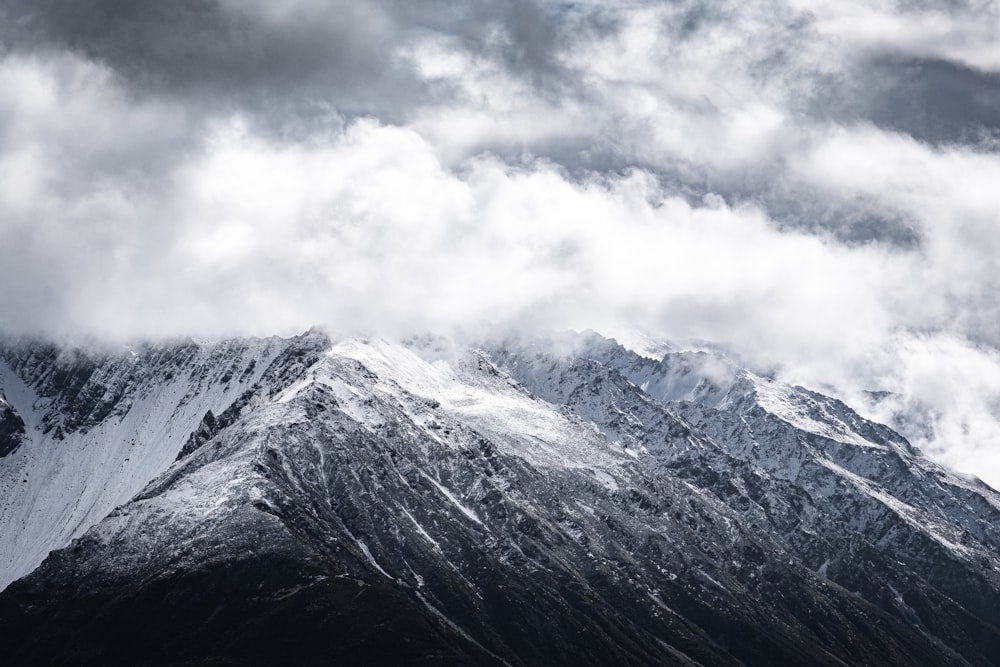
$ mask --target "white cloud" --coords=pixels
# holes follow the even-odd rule
[[[956,13],[935,29],[927,12],[906,13],[830,4],[768,2],[632,4],[600,9],[613,27],[592,27],[581,8],[552,51],[557,73],[518,72],[502,54],[519,46],[498,22],[480,41],[427,26],[400,30],[385,13],[359,11],[351,20],[399,38],[386,59],[411,68],[421,93],[387,120],[364,116],[327,126],[283,133],[240,104],[200,105],[181,95],[144,93],[112,67],[72,53],[7,53],[0,62],[0,326],[31,330],[84,330],[110,336],[295,332],[318,322],[340,329],[443,329],[484,319],[527,326],[601,327],[625,320],[672,337],[726,341],[757,364],[780,366],[787,379],[831,390],[885,419],[926,414],[910,433],[921,439],[925,422],[935,433],[919,442],[945,461],[1000,483],[1000,336],[997,332],[1000,242],[1000,154],[986,145],[931,146],[907,134],[814,114],[812,106],[823,86],[857,73],[867,53],[893,51],[991,69],[990,32],[970,12]],[[870,243],[842,243],[835,223],[811,227],[813,213],[843,210],[909,225],[916,240],[910,247],[876,233]],[[286,36],[319,5],[302,0],[268,10],[263,18]],[[893,390],[901,396],[872,405],[863,389]],[[775,204],[804,207],[798,219],[779,219]],[[302,105],[331,105],[316,87]]]
[[[842,53],[858,55],[865,51],[888,51],[908,55],[957,61],[967,66],[985,71],[1000,72],[1000,6],[989,0],[975,0],[965,3],[948,3],[948,7],[908,7],[902,2],[873,3],[856,0],[821,1],[791,0],[790,4],[815,16],[817,29],[820,34],[837,42]]]

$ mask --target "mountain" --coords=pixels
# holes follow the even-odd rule
[[[65,545],[138,492],[173,461],[181,444],[196,428],[208,409],[220,414],[260,378],[270,363],[302,344],[276,338],[201,345],[188,341],[129,349],[85,350],[28,340],[0,341],[0,531],[0,588],[38,566],[50,550]]]
[[[0,352],[0,476],[2,573],[11,584],[0,594],[0,652],[6,664],[141,664],[736,665],[1000,665],[1000,493],[933,464],[889,428],[866,421],[838,400],[751,373],[719,354],[668,351],[660,358],[641,355],[593,333],[487,340],[468,345],[429,336],[405,340],[331,339],[315,330],[297,338],[151,345],[93,352],[30,341],[6,342]]]

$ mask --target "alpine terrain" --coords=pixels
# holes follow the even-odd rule
[[[0,346],[0,656],[3,665],[330,664],[359,665],[1000,665],[1000,492],[932,463],[891,428],[867,421],[838,400],[750,372],[717,352],[639,353],[593,333],[487,339],[470,344],[429,336],[404,340],[333,338],[314,330],[296,338],[164,343],[84,349],[27,339],[4,339]]]

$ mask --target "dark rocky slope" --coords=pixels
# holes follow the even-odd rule
[[[835,401],[739,372],[688,400],[656,391],[648,376],[660,373],[658,387],[679,387],[670,369],[594,338],[565,355],[544,342],[509,342],[482,352],[431,342],[342,341],[321,355],[315,335],[278,354],[254,383],[192,431],[180,459],[126,504],[0,594],[0,648],[7,664],[694,664],[907,665],[998,664],[997,493],[934,467],[890,430],[865,422]]]

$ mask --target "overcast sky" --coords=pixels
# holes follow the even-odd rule
[[[914,442],[941,460],[1000,485],[1000,6],[995,0],[747,0],[620,2],[340,0],[0,0],[0,329],[59,335],[138,336],[294,333],[318,322],[342,330],[446,330],[473,322],[612,330],[623,321],[674,340],[716,340],[791,381],[837,394],[874,417],[896,418]],[[863,390],[891,390],[899,395],[874,405]]]

